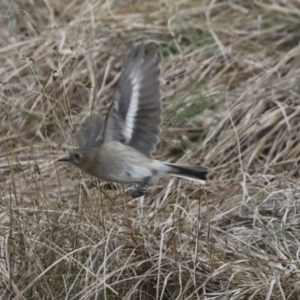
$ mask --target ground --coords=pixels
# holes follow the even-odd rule
[[[92,0],[88,1],[28,0],[21,1],[1,0],[0,61],[0,293],[2,299],[299,299],[300,286],[299,253],[300,248],[299,177],[300,132],[299,79],[300,70],[299,25],[300,6],[297,0],[233,1],[167,0],[145,1]],[[161,89],[164,112],[161,139],[155,157],[165,161],[207,166],[210,171],[207,185],[203,187],[185,180],[168,178],[151,187],[149,196],[131,200],[126,190],[131,187],[103,182],[55,161],[75,146],[72,136],[81,120],[92,110],[106,111],[114,97],[115,86],[125,56],[133,43],[142,40],[153,43],[161,60]]]

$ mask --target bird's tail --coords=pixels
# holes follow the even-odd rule
[[[182,178],[194,181],[204,185],[206,182],[206,177],[208,172],[206,168],[202,167],[192,166],[188,166],[173,164],[167,163],[163,163],[166,165],[170,167],[171,167],[168,173],[171,175]]]

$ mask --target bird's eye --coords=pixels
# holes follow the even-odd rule
[[[75,153],[74,155],[75,159],[80,159],[81,157],[82,156],[78,153]]]

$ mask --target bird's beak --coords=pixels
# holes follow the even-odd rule
[[[59,162],[66,162],[70,161],[70,160],[69,156],[64,156],[66,157],[63,157],[57,160]]]

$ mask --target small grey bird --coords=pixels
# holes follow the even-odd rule
[[[146,53],[144,43],[132,47],[127,63],[123,69],[118,80],[116,93],[114,102],[105,119],[102,115],[92,115],[84,119],[75,137],[80,148],[70,151],[69,155],[58,160],[68,162],[88,173],[109,182],[130,183],[138,184],[136,189],[132,196],[136,197],[144,195],[148,184],[161,178],[170,175],[195,181],[204,185],[206,181],[207,169],[202,167],[178,165],[159,161],[151,157],[159,140],[162,108],[160,97],[159,74],[160,76],[159,60],[154,58],[153,51]]]

